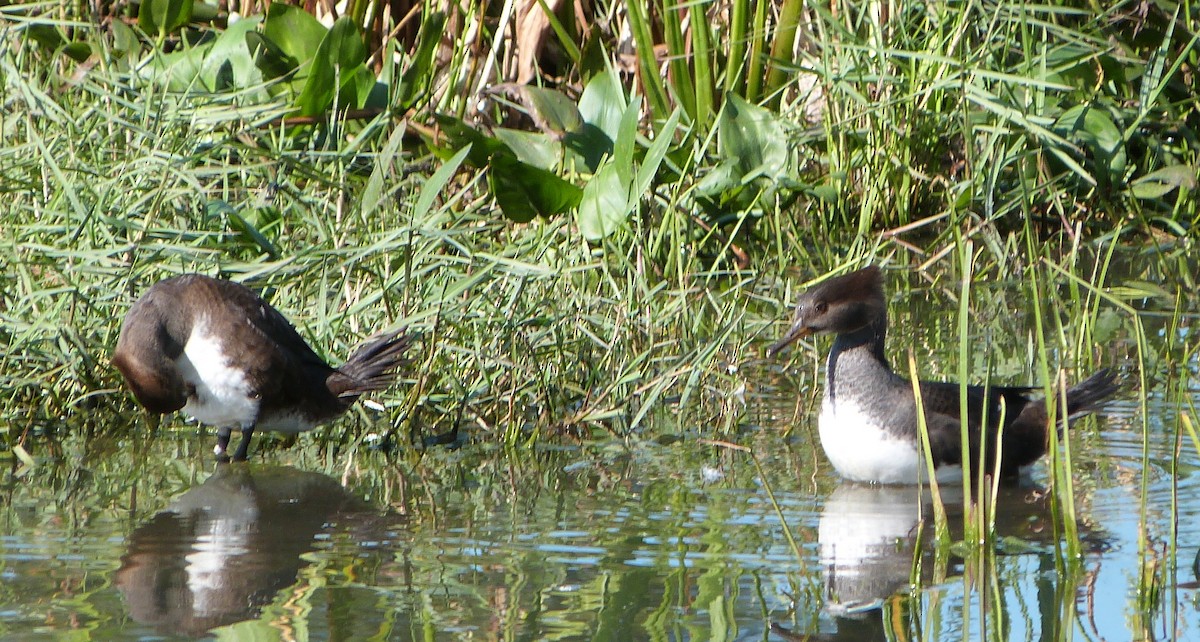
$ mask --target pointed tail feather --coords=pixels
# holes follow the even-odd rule
[[[1070,420],[1099,409],[1108,398],[1120,389],[1115,373],[1111,369],[1105,368],[1095,373],[1083,381],[1071,387],[1066,391],[1067,409]]]
[[[391,385],[396,378],[396,370],[406,362],[404,354],[413,342],[413,337],[404,329],[379,334],[362,343],[343,365],[338,368],[339,373],[345,377],[343,389],[335,391],[338,396],[343,398],[359,396],[367,392],[382,390]]]

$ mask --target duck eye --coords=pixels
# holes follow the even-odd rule
[[[823,301],[818,301],[814,306],[816,312],[823,315],[827,310],[827,303]]]

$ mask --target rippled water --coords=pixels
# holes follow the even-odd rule
[[[692,426],[674,444],[652,439],[547,447],[533,453],[504,453],[483,442],[391,460],[367,450],[331,455],[313,447],[268,450],[255,464],[217,466],[210,461],[211,439],[180,428],[151,439],[69,441],[35,470],[14,469],[6,478],[0,535],[0,637],[7,639],[158,639],[176,637],[271,640],[786,640],[981,639],[985,631],[1004,640],[1200,639],[1199,551],[1200,457],[1186,432],[1177,439],[1180,411],[1192,412],[1197,393],[1150,392],[1144,438],[1142,408],[1131,391],[1101,418],[1070,431],[1082,563],[1064,564],[1063,534],[1055,531],[1044,463],[1022,487],[1001,489],[996,553],[978,562],[963,560],[959,546],[937,553],[920,521],[931,518],[928,491],[839,483],[817,446],[809,409],[816,394],[811,356],[799,355],[788,370],[777,364],[753,364],[743,374],[751,389],[738,433],[723,438],[750,449],[762,468],[747,453],[699,441],[709,432]],[[962,539],[962,510],[950,499],[951,539]],[[1149,594],[1138,587],[1143,566],[1158,580]],[[1194,355],[1171,366],[1195,374]],[[914,346],[931,341],[920,331],[907,339]],[[953,350],[933,348],[949,360]]]
[[[812,469],[813,453],[800,437],[758,436],[750,440],[768,473],[762,478],[743,454],[689,443],[547,453],[537,464],[505,463],[490,469],[466,452],[432,454],[373,479],[313,472],[314,461],[217,467],[200,456],[175,461],[175,472],[153,483],[135,479],[108,500],[89,504],[78,498],[123,479],[122,465],[65,482],[60,505],[9,488],[11,501],[0,546],[0,631],[9,639],[56,639],[69,632],[94,639],[139,639],[195,635],[263,639],[784,639],[770,627],[846,640],[885,639],[886,631],[906,631],[926,639],[979,639],[980,590],[1002,601],[1008,640],[1040,640],[1068,609],[1079,639],[1133,639],[1150,633],[1161,639],[1200,639],[1194,560],[1200,541],[1192,524],[1200,507],[1195,455],[1181,458],[1177,485],[1168,468],[1175,442],[1164,434],[1152,435],[1150,469],[1143,469],[1134,408],[1120,409],[1098,432],[1072,435],[1077,459],[1077,495],[1086,554],[1080,572],[1065,575],[1054,559],[1059,540],[1045,501],[1036,500],[1040,469],[1031,485],[1001,492],[1001,552],[991,559],[990,578],[972,577],[953,553],[941,561],[917,540],[918,490],[837,483],[824,463]],[[1149,501],[1146,533],[1159,564],[1179,563],[1145,623],[1136,619],[1141,474],[1145,472]],[[1171,495],[1178,497],[1178,551],[1169,551]],[[175,448],[201,448],[205,439],[184,434]],[[917,584],[910,582],[915,550],[923,567]],[[795,536],[798,556],[784,535],[784,522]],[[435,496],[401,498],[404,492],[437,492]],[[142,472],[127,454],[126,471]],[[155,498],[133,500],[130,489]],[[171,457],[160,444],[153,456]]]

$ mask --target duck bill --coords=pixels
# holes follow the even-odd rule
[[[811,335],[812,331],[801,322],[797,322],[792,325],[784,336],[777,342],[768,348],[767,353],[767,357],[772,357],[778,353],[784,348],[800,338]]]

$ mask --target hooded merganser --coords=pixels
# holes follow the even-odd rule
[[[916,406],[911,382],[893,372],[883,352],[888,322],[880,268],[872,266],[825,281],[800,295],[792,324],[783,338],[767,350],[770,357],[800,337],[816,333],[831,333],[837,335],[828,358],[824,396],[818,424],[823,449],[839,474],[851,480],[885,483],[916,483],[924,477],[925,468],[919,450]],[[990,459],[984,473],[994,470],[995,440],[1003,409],[1001,476],[1014,476],[1045,454],[1048,446],[1049,415],[1044,398],[1030,398],[1031,387],[966,386],[973,473],[978,474],[982,417],[987,420],[986,451]],[[961,465],[960,386],[954,382],[919,382],[935,471]],[[1105,368],[1066,391],[1068,420],[1095,410],[1118,389],[1114,374]]]
[[[361,394],[389,387],[412,339],[403,330],[381,333],[362,343],[342,367],[333,368],[314,352],[283,315],[248,288],[237,283],[191,274],[158,281],[132,307],[125,318],[112,360],[139,402],[151,413],[163,414],[181,410],[201,423],[218,426],[217,458],[226,462],[231,429],[237,426],[243,434],[233,459],[245,461],[252,433],[256,428],[291,433],[307,431],[347,410]]]

